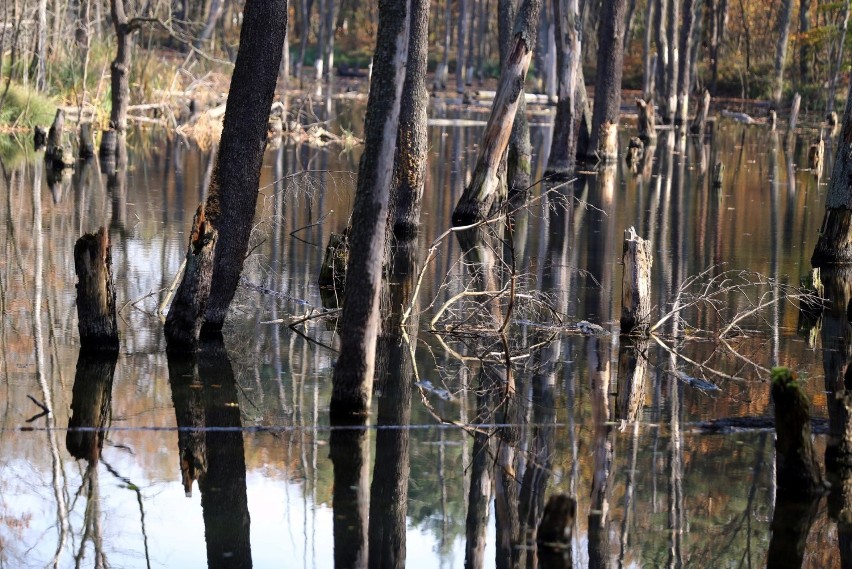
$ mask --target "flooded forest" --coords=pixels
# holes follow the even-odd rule
[[[0,9],[0,488],[0,568],[290,568],[852,567],[852,95],[848,0],[276,0],[3,0]]]

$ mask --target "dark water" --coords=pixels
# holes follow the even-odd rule
[[[96,163],[51,186],[32,150],[8,151],[2,159],[0,297],[2,304],[2,429],[0,433],[0,567],[89,566],[150,567],[330,567],[336,556],[343,566],[382,552],[384,565],[401,552],[410,567],[462,567],[467,553],[487,567],[534,563],[525,529],[536,526],[547,496],[562,491],[578,500],[572,551],[575,566],[757,566],[766,564],[775,509],[774,436],[770,430],[710,435],[696,423],[722,418],[772,415],[766,370],[779,362],[798,370],[818,416],[827,415],[822,345],[832,341],[829,328],[800,330],[798,303],[781,299],[784,285],[799,285],[818,233],[830,163],[821,180],[805,168],[807,147],[818,133],[804,130],[789,144],[759,127],[722,122],[707,145],[689,139],[683,146],[663,133],[645,169],[633,174],[624,163],[541,197],[516,215],[512,247],[499,243],[486,251],[496,263],[514,253],[519,299],[508,330],[515,395],[507,407],[492,334],[432,334],[430,321],[444,303],[481,282],[455,235],[445,239],[422,274],[413,369],[392,364],[377,400],[394,395],[394,380],[414,381],[409,428],[372,427],[365,432],[330,431],[327,413],[336,342],[331,319],[310,319],[293,330],[281,324],[321,310],[317,276],[329,234],[346,226],[360,150],[287,144],[268,150],[246,281],[280,293],[266,294],[246,285],[238,293],[222,349],[205,352],[196,361],[167,360],[157,310],[182,261],[191,215],[203,197],[213,155],[157,133],[133,132],[125,185],[100,173]],[[721,294],[719,311],[690,309],[661,327],[660,340],[641,347],[641,366],[628,384],[625,345],[619,338],[622,231],[631,226],[652,242],[655,314],[668,312],[683,282],[704,272],[696,287],[727,271],[751,271],[746,280],[774,279]],[[72,245],[77,237],[104,224],[110,228],[123,348],[115,366],[78,360]],[[450,225],[450,213],[475,160],[481,125],[442,126],[430,127],[430,167],[416,264],[421,267],[430,243]],[[841,566],[837,525],[822,501],[806,534],[804,564],[811,567]],[[99,435],[91,431],[66,432],[73,402],[84,401],[96,412],[80,424],[105,427],[97,460],[75,460],[69,439]],[[473,294],[452,305],[435,325],[478,326],[507,310],[502,300],[484,308]],[[550,115],[532,115],[536,169],[546,161]],[[721,343],[714,333],[762,300],[772,300]],[[348,128],[357,123],[358,103],[335,101],[332,115]],[[586,319],[613,333],[586,337],[563,328]],[[449,107],[433,109],[432,117],[484,119],[484,114]],[[709,182],[716,161],[727,166],[721,190]],[[52,415],[27,421],[41,411],[29,396],[51,407]],[[487,500],[474,496],[481,486],[492,491]],[[633,127],[623,126],[623,149]],[[826,437],[816,437],[821,458]]]

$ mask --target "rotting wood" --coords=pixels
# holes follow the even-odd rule
[[[167,342],[167,350],[171,352],[178,351],[195,351],[198,346],[199,337],[211,285],[213,266],[213,256],[218,233],[206,217],[203,203],[198,208],[194,217],[192,229],[186,255],[186,264],[183,278],[168,313],[164,329]]]
[[[622,258],[624,266],[622,285],[622,309],[620,321],[621,333],[626,334],[636,332],[643,333],[650,324],[651,300],[651,269],[653,261],[650,242],[639,237],[634,228],[630,227],[625,233]]]
[[[775,410],[776,440],[776,461],[777,483],[779,491],[792,496],[811,496],[823,492],[825,487],[813,444],[810,422],[810,405],[793,373],[788,368],[777,367],[772,370],[772,383],[771,392]]]
[[[116,318],[116,292],[112,274],[109,236],[105,228],[101,227],[96,234],[86,234],[77,240],[74,249],[75,270],[78,280],[76,288],[78,323],[81,347],[86,350],[107,351],[118,351],[119,342]]]
[[[638,132],[638,136],[646,145],[655,141],[657,137],[655,123],[655,109],[652,101],[647,101],[637,97],[636,102],[638,110],[638,120],[637,124]]]

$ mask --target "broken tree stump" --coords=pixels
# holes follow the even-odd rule
[[[53,160],[57,151],[61,151],[62,145],[62,139],[64,127],[64,111],[61,109],[57,109],[54,120],[48,132],[47,143],[46,158]]]
[[[48,132],[43,126],[37,125],[34,128],[34,148],[36,151],[40,150],[45,147],[47,143]]]
[[[93,158],[95,154],[94,147],[92,124],[87,122],[80,125],[79,142],[79,147],[78,154],[80,159],[85,160]]]
[[[623,249],[623,262],[624,268],[622,284],[622,309],[620,321],[621,333],[644,332],[650,324],[651,300],[651,278],[650,273],[653,260],[650,242],[639,237],[633,227],[625,231],[625,239]]]
[[[807,497],[822,493],[825,487],[812,440],[809,403],[793,373],[787,367],[777,367],[772,369],[772,382],[771,393],[775,409],[776,439],[776,466],[778,491],[793,496]]]
[[[74,249],[75,270],[78,279],[77,288],[77,302],[78,324],[81,346],[85,350],[108,351],[117,351],[119,347],[118,331],[116,320],[116,294],[111,267],[110,243],[107,231],[102,226],[96,234],[86,234],[77,240]]]
[[[653,103],[637,97],[636,102],[638,110],[638,136],[646,145],[656,140],[657,136],[655,126],[655,111]]]
[[[824,159],[825,147],[825,143],[822,138],[817,142],[810,145],[808,152],[808,164],[810,169],[818,176],[822,173],[822,168]]]
[[[218,235],[216,230],[205,217],[204,204],[200,204],[195,214],[189,244],[187,249],[184,276],[179,286],[167,316],[164,330],[167,343],[167,352],[188,352],[197,350],[204,313],[210,292],[213,268],[214,250]]]

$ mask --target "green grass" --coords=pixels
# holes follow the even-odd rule
[[[31,128],[37,125],[48,125],[52,123],[56,110],[56,105],[48,98],[43,96],[28,88],[12,83],[9,87],[6,97],[0,110],[0,125],[9,127],[26,128]]]

